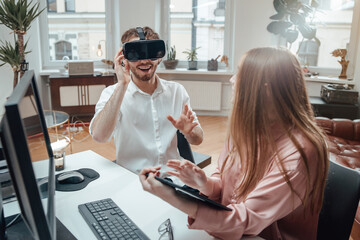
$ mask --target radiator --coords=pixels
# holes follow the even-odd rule
[[[194,81],[187,81],[173,80],[183,85],[188,93],[190,97],[190,101],[192,109],[196,110],[221,111],[221,98],[222,86],[221,82],[216,82]]]

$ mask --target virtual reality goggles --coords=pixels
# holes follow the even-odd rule
[[[139,27],[135,29],[139,32],[138,33],[140,38],[140,40],[128,42],[124,44],[123,49],[124,58],[130,61],[136,61],[149,59],[154,60],[164,57],[166,51],[165,50],[165,44],[163,40],[145,40],[145,36],[142,28]]]

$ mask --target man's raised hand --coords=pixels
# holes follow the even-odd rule
[[[182,113],[178,119],[176,121],[171,115],[167,116],[167,118],[173,125],[173,126],[179,130],[184,134],[190,134],[194,127],[198,125],[198,123],[194,122],[194,117],[192,112],[189,108],[186,104]]]

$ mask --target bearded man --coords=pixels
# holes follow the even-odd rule
[[[100,142],[110,141],[113,136],[116,149],[116,163],[136,173],[140,172],[144,167],[163,166],[162,170],[166,171],[166,164],[169,159],[181,159],[177,147],[177,130],[184,134],[189,143],[197,145],[203,141],[203,131],[195,114],[191,109],[189,96],[184,87],[176,82],[160,79],[155,72],[162,59],[161,58],[130,61],[124,57],[123,48],[119,49],[114,60],[117,83],[104,89],[96,106],[94,116],[90,124],[90,133],[95,141]],[[121,40],[123,44],[140,39],[138,30],[132,27],[123,34]],[[159,39],[159,35],[147,26],[142,29],[146,40],[152,40]]]

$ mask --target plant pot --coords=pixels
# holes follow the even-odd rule
[[[218,69],[218,62],[214,60],[208,60],[207,69],[209,71],[217,71]]]
[[[188,61],[188,70],[197,70],[197,61]]]
[[[178,60],[164,60],[163,63],[166,69],[175,69],[178,64]]]

